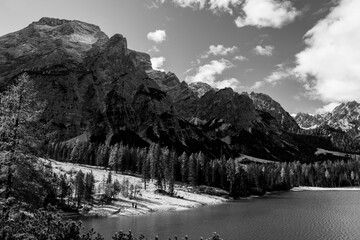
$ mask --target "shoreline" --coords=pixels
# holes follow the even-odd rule
[[[156,193],[157,188],[154,182],[151,181],[147,183],[147,189],[143,189],[143,182],[141,177],[117,173],[112,171],[112,181],[116,179],[121,183],[124,181],[128,181],[132,185],[137,185],[142,187],[135,199],[131,199],[120,194],[118,194],[110,204],[97,204],[98,200],[95,197],[95,204],[83,204],[83,208],[79,212],[79,216],[90,217],[92,216],[105,217],[132,216],[143,215],[155,212],[178,211],[186,210],[203,206],[208,206],[220,204],[228,201],[228,198],[202,193],[194,193],[192,187],[185,184],[176,183],[174,189],[175,196],[169,196],[164,194]],[[99,188],[109,171],[100,167],[69,163],[52,160],[42,159],[46,163],[51,162],[52,167],[54,172],[58,174],[69,173],[81,170],[84,173],[92,171],[95,179],[95,192],[99,195]],[[83,210],[87,207],[87,211]]]
[[[360,187],[338,187],[332,188],[322,187],[318,187],[302,186],[298,186],[300,187],[295,187],[289,190],[294,192],[305,191],[360,191]]]

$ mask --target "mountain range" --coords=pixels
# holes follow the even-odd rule
[[[211,157],[237,157],[241,154],[277,161],[311,161],[316,159],[316,147],[322,147],[332,151],[338,149],[328,135],[316,135],[305,132],[302,128],[314,129],[325,124],[333,128],[339,128],[343,131],[359,131],[359,104],[355,102],[341,105],[332,113],[321,115],[298,114],[294,119],[271,97],[261,93],[238,93],[229,88],[215,89],[204,83],[188,83],[179,80],[175,73],[152,70],[150,55],[127,48],[127,39],[118,33],[109,38],[98,26],[80,21],[49,18],[42,18],[23,29],[0,37],[0,86],[2,90],[22,73],[27,73],[35,81],[39,100],[46,100],[47,106],[41,120],[51,126],[50,131],[54,133],[52,141],[65,141],[83,136],[86,142],[113,144],[120,142],[134,146],[145,147],[154,142],[175,149],[179,152],[202,152]]]

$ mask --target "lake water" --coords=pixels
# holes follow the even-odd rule
[[[82,220],[86,229],[93,228],[107,239],[111,238],[115,231],[122,230],[126,231],[130,229],[137,236],[141,233],[153,239],[157,234],[160,239],[167,239],[176,235],[180,238],[186,235],[191,239],[198,239],[202,236],[209,237],[215,232],[219,233],[221,237],[227,240],[280,240],[284,239],[295,240],[324,240],[334,239],[339,240],[354,239],[360,239],[360,191],[302,191],[281,193],[258,198],[235,201],[219,205],[202,207],[196,209],[174,212],[154,213],[142,216],[103,218],[87,218]]]

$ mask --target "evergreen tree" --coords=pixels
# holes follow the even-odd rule
[[[76,141],[74,145],[70,154],[70,158],[69,161],[75,163],[79,163],[81,158],[81,154],[82,148],[81,143],[77,138]]]
[[[148,153],[151,151],[149,150],[147,155],[142,165],[142,173],[144,185],[144,189],[146,190],[146,185],[148,181],[151,177],[150,172],[150,161],[152,157],[152,154]]]
[[[182,182],[186,183],[188,180],[188,170],[189,172],[188,162],[189,160],[187,155],[186,152],[183,152],[181,156],[179,157],[179,161],[181,164],[181,172]]]
[[[118,150],[119,146],[120,145],[116,144],[112,146],[110,151],[109,160],[109,167],[116,172],[118,171],[118,164],[119,166],[118,161],[119,161],[118,158]]]
[[[77,204],[79,207],[84,196],[85,189],[84,180],[84,174],[81,170],[76,174],[75,179],[74,185],[75,189],[75,195],[77,200]]]
[[[170,175],[172,170],[171,168],[174,167],[170,165],[170,153],[168,148],[166,147],[165,147],[161,149],[160,164],[158,171],[157,178],[157,184],[160,189],[166,188],[166,182],[170,179]]]
[[[93,176],[92,170],[90,173],[86,173],[85,178],[85,188],[84,197],[86,201],[91,201],[92,197],[94,193],[95,183],[94,174]]]
[[[109,170],[108,175],[106,181],[107,184],[111,184],[112,182],[112,172],[110,171]]]
[[[63,202],[65,197],[67,197],[69,194],[70,187],[68,182],[66,174],[64,174],[60,176],[60,181],[59,185],[60,191],[60,198],[61,202]]]
[[[43,127],[39,124],[38,120],[45,107],[45,103],[37,99],[35,85],[34,83],[27,74],[23,74],[6,90],[0,94],[0,150],[5,150],[9,152],[7,160],[3,163],[7,169],[7,173],[5,189],[5,199],[10,196],[12,188],[12,173],[15,161],[20,156],[19,152],[28,152],[38,148],[45,140],[45,136],[42,136],[44,140],[40,140],[39,131]]]
[[[189,183],[194,187],[196,186],[197,182],[196,183],[197,177],[197,170],[196,172],[197,167],[196,160],[194,154],[191,154],[189,158],[189,162],[188,169],[189,167],[188,174],[189,172],[188,179]]]

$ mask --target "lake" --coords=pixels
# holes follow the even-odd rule
[[[221,205],[201,207],[197,209],[173,212],[159,212],[141,216],[102,218],[83,218],[83,224],[86,229],[93,228],[107,239],[111,238],[115,231],[122,230],[126,231],[130,229],[137,236],[141,233],[152,239],[157,235],[161,239],[167,239],[176,235],[181,239],[186,235],[191,239],[200,239],[200,237],[210,237],[213,232],[217,232],[223,238],[227,240],[276,240],[287,239],[292,240],[351,239],[360,239],[360,191],[302,191],[298,192],[289,192],[274,194],[258,198],[233,201]]]

